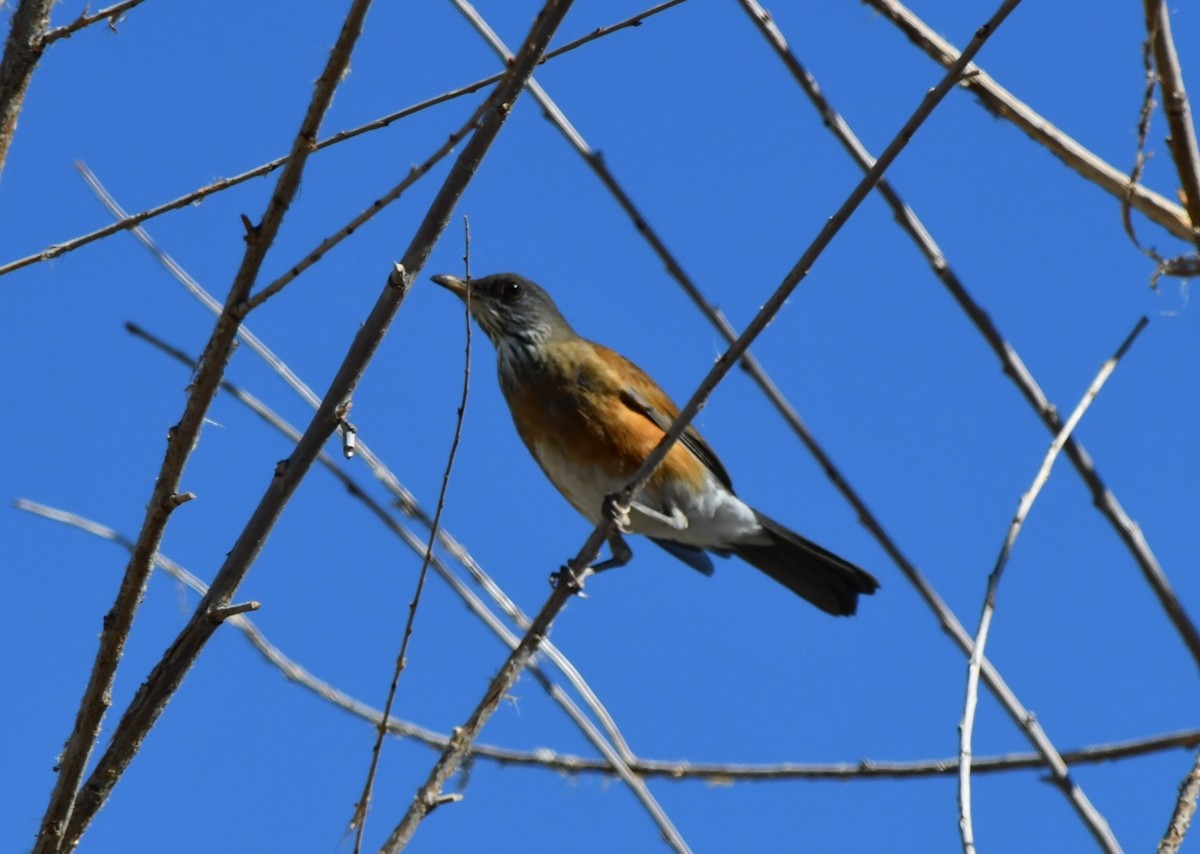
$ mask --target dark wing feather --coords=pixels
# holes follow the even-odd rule
[[[733,492],[731,480],[723,465],[698,432],[690,424],[680,437],[679,442],[691,452],[718,480],[728,491]],[[665,433],[678,415],[678,409],[666,398],[669,409],[652,405],[638,389],[627,387],[622,391],[621,399],[630,408],[644,415]]]

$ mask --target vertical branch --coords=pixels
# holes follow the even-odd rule
[[[1147,319],[1143,316],[1110,359],[1106,361],[1065,424],[1052,441],[1030,488],[1022,497],[1015,515],[1007,531],[994,567],[988,579],[982,612],[969,663],[964,711],[960,731],[959,764],[959,824],[964,854],[974,854],[975,850],[970,791],[971,747],[980,672],[991,622],[994,614],[998,586],[1019,532],[1033,505],[1049,477],[1052,468],[1066,442],[1121,359],[1147,324]],[[1097,812],[1085,817],[1092,832],[1105,851],[1120,852],[1120,847],[1107,824]]]
[[[463,377],[460,403],[457,409],[455,427],[439,494],[427,540],[415,590],[411,601],[393,674],[372,748],[372,755],[363,789],[351,824],[356,830],[354,854],[361,853],[367,815],[376,773],[401,675],[407,664],[407,650],[413,632],[417,612],[438,534],[451,474],[461,437],[469,389],[472,338],[470,306],[468,289],[465,310],[465,343]],[[470,240],[469,223],[464,216],[465,248],[464,262],[469,280],[469,260]]]
[[[21,0],[11,18],[10,32],[5,44],[4,54],[0,61],[0,174],[2,174],[27,89],[34,70],[46,46],[44,35],[48,28],[51,8],[54,0]]]
[[[1180,180],[1184,205],[1191,220],[1193,244],[1200,248],[1200,155],[1179,59],[1172,36],[1167,6],[1164,0],[1144,0],[1145,15],[1148,39],[1152,41],[1165,115],[1170,132],[1169,145]]]
[[[192,382],[183,417],[170,431],[166,451],[133,552],[120,585],[114,605],[106,617],[93,669],[81,700],[75,723],[60,761],[58,777],[39,831],[34,854],[48,854],[73,848],[79,838],[64,839],[69,827],[79,825],[73,817],[82,776],[98,736],[125,643],[146,588],[153,562],[172,511],[181,503],[178,491],[182,475],[230,357],[243,314],[242,306],[300,184],[300,179],[321,122],[347,66],[371,0],[354,0],[314,91],[289,158],[258,226],[248,226],[246,252]],[[116,783],[115,775],[101,786],[105,793]],[[88,792],[96,809],[104,798]],[[77,832],[82,833],[88,819],[84,819]]]

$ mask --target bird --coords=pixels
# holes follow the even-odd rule
[[[679,411],[666,392],[639,367],[615,351],[577,335],[544,288],[513,272],[463,279],[444,273],[431,279],[465,301],[473,318],[495,347],[499,384],[520,438],[552,484],[582,516],[595,525],[612,513],[616,497],[672,424]],[[711,555],[738,557],[823,611],[836,616],[854,615],[859,595],[873,594],[880,584],[872,575],[751,507],[735,494],[728,472],[699,432],[690,425],[622,516],[618,509],[618,530],[608,537],[611,559],[592,565],[594,571],[624,566],[633,554],[622,533],[641,534],[700,573],[713,574]]]

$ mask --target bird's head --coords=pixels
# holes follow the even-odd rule
[[[442,274],[433,276],[431,280],[461,297],[467,304],[473,317],[498,349],[504,346],[535,348],[558,336],[574,334],[548,294],[538,285],[519,275],[512,273],[501,273],[464,281],[452,275]]]

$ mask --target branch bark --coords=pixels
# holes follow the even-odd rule
[[[1200,796],[1200,755],[1198,755],[1192,768],[1180,785],[1178,799],[1166,832],[1157,849],[1157,854],[1177,854],[1183,842],[1195,812],[1198,796]]]
[[[1096,155],[1017,98],[981,69],[970,65],[961,84],[976,96],[984,107],[998,117],[1009,121],[1083,177],[1119,200],[1129,194],[1132,207],[1180,239],[1195,242],[1186,211],[1159,194],[1141,185],[1130,187],[1127,175]],[[959,57],[959,52],[916,15],[896,0],[862,0],[890,20],[918,47],[943,66],[948,66]]]
[[[1180,181],[1184,204],[1192,224],[1192,242],[1200,249],[1200,154],[1179,58],[1172,35],[1167,4],[1162,0],[1144,0],[1145,13],[1148,36],[1152,43],[1163,103],[1163,109],[1170,132],[1168,142]]]
[[[0,174],[2,174],[27,89],[34,70],[46,46],[45,35],[49,25],[50,11],[54,0],[20,0],[11,20],[10,31],[0,63]]]

